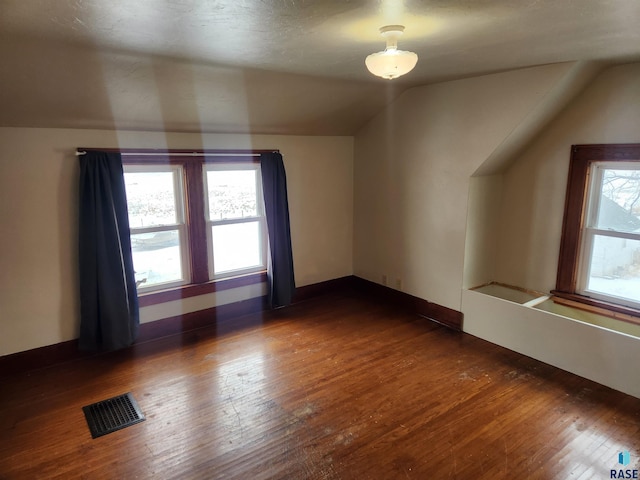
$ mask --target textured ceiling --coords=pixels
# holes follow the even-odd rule
[[[640,59],[640,0],[509,0],[355,1],[109,0],[0,0],[0,125],[87,128],[118,128],[156,130],[312,134],[353,134],[361,125],[406,88],[437,81],[535,65],[578,60],[630,61]],[[366,55],[385,47],[377,28],[395,22],[407,26],[399,47],[419,53],[419,64],[409,75],[393,81],[379,80],[368,73],[363,63]]]

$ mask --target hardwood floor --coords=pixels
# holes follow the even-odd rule
[[[323,296],[277,312],[241,318],[235,327],[213,327],[146,343],[124,351],[93,357],[3,379],[0,388],[0,479],[70,478],[343,479],[567,479],[610,478],[610,469],[640,469],[640,400],[615,391],[462,333],[453,332],[429,321],[356,294]],[[131,390],[148,420],[144,422],[92,440],[81,407]],[[619,451],[631,453],[631,463],[625,467],[617,463]],[[629,375],[637,374],[636,367],[630,366]]]

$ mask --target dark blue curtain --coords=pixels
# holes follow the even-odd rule
[[[119,349],[132,344],[136,337],[139,324],[139,312],[132,258],[126,195],[121,157],[119,153],[90,151],[80,157],[79,267],[80,273],[81,317],[79,349],[93,351],[105,351]]]
[[[285,170],[281,154],[277,153],[261,154],[260,159],[266,219],[267,223],[269,246],[269,253],[267,274],[268,280],[268,299],[271,309],[291,304],[295,290],[295,283],[291,242],[289,213]]]

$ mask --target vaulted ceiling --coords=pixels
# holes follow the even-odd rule
[[[107,128],[183,131],[350,135],[402,91],[413,86],[529,66],[578,60],[635,61],[640,59],[640,2],[636,0],[381,0],[377,1],[229,0],[1,0],[0,5],[0,126]],[[404,77],[391,81],[375,78],[364,67],[364,57],[385,47],[377,28],[398,23],[406,26],[399,48],[416,52],[420,58],[416,69]]]

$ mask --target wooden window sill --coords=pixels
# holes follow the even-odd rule
[[[598,314],[607,317],[635,324],[640,324],[640,310],[629,307],[614,304],[598,300],[588,297],[576,294],[562,292],[554,290],[550,293],[553,295],[552,300],[556,303],[589,312]]]
[[[139,307],[143,307],[167,302],[206,294],[229,289],[267,282],[267,275],[265,270],[261,272],[253,273],[234,277],[221,279],[199,284],[190,284],[166,290],[138,294]]]

